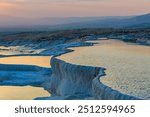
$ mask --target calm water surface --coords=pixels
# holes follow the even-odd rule
[[[37,97],[45,97],[50,96],[50,94],[42,88],[37,87],[25,86],[26,87],[19,86],[21,87],[17,86],[0,86],[0,100],[29,100],[33,99]],[[12,57],[0,58],[0,64],[15,64],[19,65],[17,64],[31,65],[35,65],[37,66],[49,68],[50,66],[50,58],[52,57],[48,56],[15,56],[17,57]]]
[[[59,58],[72,63],[86,65],[103,67],[107,69],[106,72],[107,75],[101,79],[102,82],[107,85],[113,88],[114,89],[121,91],[123,93],[129,94],[135,96],[146,99],[150,99],[150,47],[132,44],[128,44],[124,42],[117,40],[98,40],[93,42],[97,42],[98,43],[93,46],[88,47],[70,48],[76,51],[63,55],[59,57]]]

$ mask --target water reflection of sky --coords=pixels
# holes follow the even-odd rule
[[[0,86],[0,100],[31,100],[37,97],[45,97],[50,95],[48,92],[41,88],[28,86],[23,87],[15,86]]]
[[[127,44],[121,41],[113,40],[104,40],[100,41],[96,40],[97,44],[93,46],[87,47],[85,47],[71,48],[75,50],[75,51],[71,53],[65,54],[59,57],[59,58],[69,62],[78,64],[94,66],[98,66],[106,68],[106,76],[102,78],[102,82],[109,86],[113,87],[112,88],[131,95],[147,99],[150,99],[150,47],[146,46],[142,46],[133,44]]]

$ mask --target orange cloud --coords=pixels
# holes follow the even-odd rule
[[[8,13],[12,10],[11,9],[15,8],[15,4],[10,3],[0,2],[0,14],[10,14]]]
[[[4,9],[2,8],[8,8],[12,6],[12,4],[8,3],[0,3],[0,8]]]

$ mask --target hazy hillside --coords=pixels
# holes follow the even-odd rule
[[[0,27],[10,27],[15,26],[13,27],[29,26],[37,26],[50,25],[48,26],[55,25],[65,24],[76,23],[90,21],[101,20],[109,18],[110,17],[46,17],[42,18],[38,17],[37,18],[29,17],[31,18],[17,17],[5,15],[0,15],[1,19],[0,17]]]
[[[45,31],[58,30],[69,29],[88,28],[149,28],[150,26],[150,14],[145,14],[147,15],[133,16],[125,16],[119,17],[115,16],[107,17],[56,17],[38,18],[24,18],[8,16],[1,16],[0,21],[0,32],[4,32],[26,31]]]
[[[83,28],[100,28],[98,27],[105,28],[119,28],[138,27],[142,28],[143,26],[143,28],[148,27],[150,26],[149,23],[150,25],[150,14],[148,14],[144,15],[131,17],[118,18],[118,17],[107,18],[99,20],[85,21],[86,22],[76,23],[68,24],[64,27],[72,27],[76,28],[74,27]]]

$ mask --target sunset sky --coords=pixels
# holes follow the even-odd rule
[[[134,15],[145,14],[150,12],[150,0],[0,0],[0,15],[18,16],[21,17],[70,17],[75,16],[73,17],[80,16],[117,16],[130,15]]]

